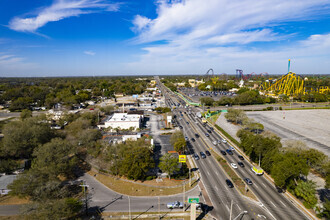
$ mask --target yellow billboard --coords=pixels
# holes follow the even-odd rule
[[[182,163],[186,163],[186,155],[179,155],[179,162]]]

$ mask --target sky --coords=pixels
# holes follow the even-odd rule
[[[204,74],[211,68],[218,74],[235,74],[236,69],[242,69],[245,74],[255,73],[284,74],[288,72],[288,59],[291,59],[291,71],[301,74],[330,74],[330,0],[170,0],[126,0],[120,1],[96,0],[0,0],[0,77],[92,76],[119,75],[141,75]]]

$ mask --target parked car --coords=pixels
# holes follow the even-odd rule
[[[232,163],[230,164],[232,168],[237,169],[237,165],[234,163]]]
[[[240,160],[244,160],[244,157],[240,155],[238,155],[238,157]]]
[[[226,150],[226,151],[229,155],[233,155],[233,152],[229,149]]]
[[[210,152],[206,150],[205,152],[207,156],[211,156]]]
[[[183,203],[178,201],[174,201],[176,202],[168,203],[167,206],[168,209],[183,208]]]
[[[233,188],[234,186],[232,182],[228,179],[226,179],[226,184],[227,184],[229,188]]]
[[[249,178],[245,178],[244,180],[248,185],[252,185],[253,184],[251,180]]]
[[[238,165],[241,167],[245,167],[244,163],[240,162],[238,162]]]

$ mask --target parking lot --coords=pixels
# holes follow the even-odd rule
[[[236,94],[231,92],[225,91],[201,91],[196,88],[180,88],[179,90],[187,96],[193,101],[195,102],[199,102],[200,98],[205,97],[210,97],[217,101],[218,100],[222,97],[225,96],[231,97],[235,95]]]

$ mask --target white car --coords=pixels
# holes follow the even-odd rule
[[[217,141],[213,141],[213,143],[212,141],[213,145],[217,145]]]
[[[235,151],[235,148],[231,146],[229,149],[232,151]]]
[[[227,140],[226,139],[222,139],[223,144],[224,143],[227,143]]]
[[[234,163],[229,164],[233,167],[231,168],[237,169],[237,165]]]

